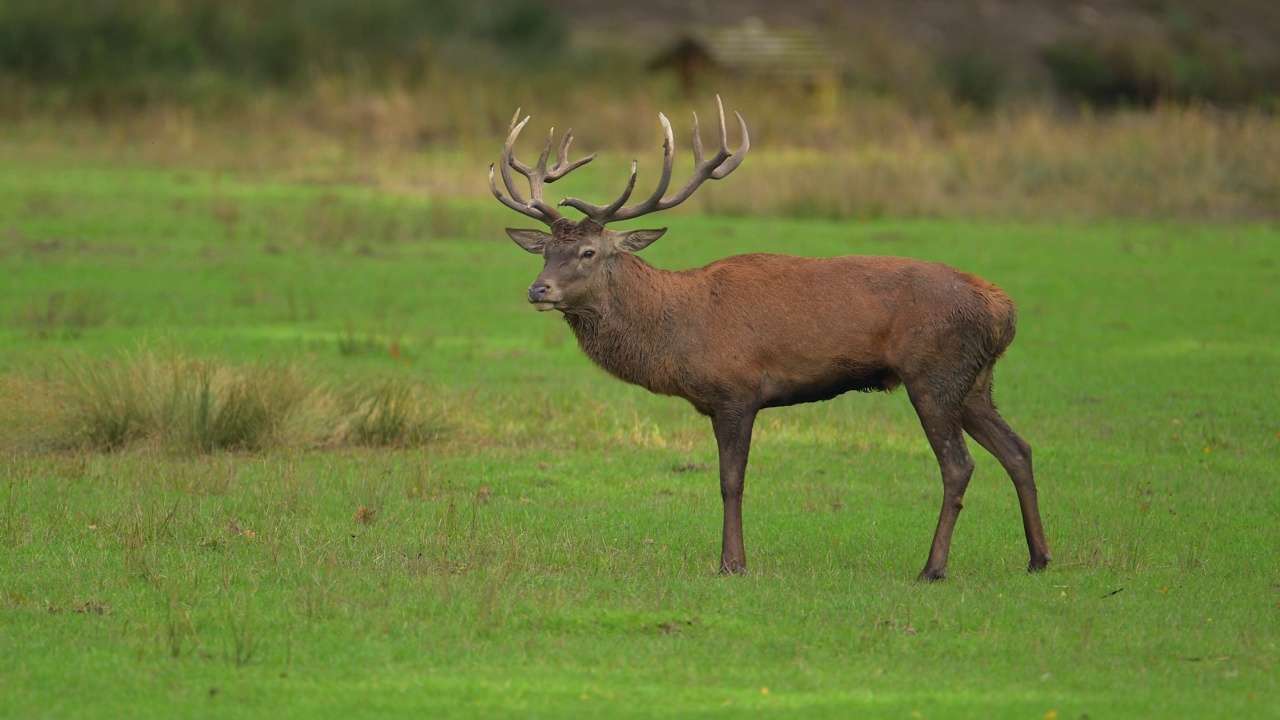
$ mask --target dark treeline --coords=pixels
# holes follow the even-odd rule
[[[539,66],[571,66],[580,82],[599,62],[568,54],[570,21],[556,12],[553,0],[92,0],[5,0],[0,3],[0,82],[38,108],[42,96],[62,92],[61,106],[135,104],[156,101],[196,102],[272,89],[305,89],[319,78],[341,78],[363,87],[414,87],[430,74],[443,71],[473,80],[482,77],[486,67],[509,73],[514,65],[526,74]],[[1280,108],[1280,71],[1272,59],[1249,56],[1218,24],[1168,12],[1156,15],[1143,33],[1104,25],[1064,35],[1040,48],[1037,57],[1012,63],[996,42],[961,41],[946,48],[918,47],[905,37],[889,37],[890,49],[867,49],[852,41],[839,48],[846,62],[844,83],[919,104],[919,97],[946,94],[955,104],[988,110],[1011,99],[1050,91],[1071,102],[1098,107],[1146,107],[1171,103],[1208,103],[1225,107]],[[623,62],[639,77],[645,57]],[[892,58],[920,59],[896,68]]]
[[[476,51],[544,55],[556,48],[562,31],[543,0],[469,0],[462,2],[407,0],[156,0],[7,0],[0,4],[0,72],[27,82],[82,86],[105,82],[165,86],[205,74],[256,85],[293,86],[319,73],[353,74],[369,82],[413,82],[436,63],[453,55],[479,55]]]

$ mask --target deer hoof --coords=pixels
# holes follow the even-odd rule
[[[927,568],[918,575],[917,580],[919,582],[932,582],[944,580],[947,578],[945,570],[931,570]]]
[[[734,575],[743,575],[747,573],[747,569],[745,564],[731,563],[722,563],[718,573],[723,576]]]
[[[1032,558],[1028,566],[1028,573],[1034,573],[1046,569],[1048,565],[1052,562],[1052,557],[1047,553],[1039,558]]]

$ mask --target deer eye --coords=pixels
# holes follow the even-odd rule
[[[591,249],[587,249],[582,252],[581,257],[583,259],[589,259],[595,256],[596,252]]]

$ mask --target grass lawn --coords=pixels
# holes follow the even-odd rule
[[[710,425],[683,402],[624,385],[590,366],[557,316],[534,313],[523,296],[540,265],[499,231],[522,220],[490,200],[437,203],[362,188],[37,156],[0,144],[0,715],[12,717],[289,716],[564,717],[737,716],[937,718],[1280,717],[1280,229],[1274,224],[1101,223],[1076,226],[933,221],[846,223],[670,214],[670,232],[643,255],[661,268],[689,268],[732,253],[895,254],[947,262],[1001,284],[1020,305],[1019,336],[996,372],[996,397],[1007,420],[1031,443],[1054,566],[1031,576],[1010,480],[981,448],[944,583],[917,584],[942,495],[938,469],[903,392],[762,412],[748,474],[745,516],[749,576],[718,578],[720,505]],[[79,370],[181,355],[233,366],[289,366],[315,384],[389,378],[417,387],[443,431],[427,442],[402,449],[279,443],[257,452],[193,452],[145,441],[114,452],[49,448],[63,426],[69,379]]]

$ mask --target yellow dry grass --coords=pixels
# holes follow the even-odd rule
[[[1035,104],[1005,108],[987,117],[949,106],[914,112],[887,98],[847,94],[833,104],[797,93],[743,85],[723,89],[727,108],[742,111],[752,131],[752,156],[724,190],[694,196],[692,208],[731,214],[864,218],[881,216],[1060,220],[1117,217],[1212,219],[1276,217],[1280,212],[1280,118],[1258,111],[1221,112],[1207,107],[1165,107],[1154,110],[1093,114]],[[600,159],[563,184],[601,202],[621,189],[630,158],[640,160],[639,193],[655,178],[662,154],[657,112],[664,111],[677,129],[677,174],[689,170],[689,112],[699,111],[708,142],[714,142],[713,97],[690,102],[663,92],[627,93],[594,87],[539,93],[507,82],[482,86],[440,81],[416,90],[374,91],[324,84],[305,98],[262,97],[233,112],[203,114],[181,107],[154,108],[103,121],[30,116],[0,128],[0,153],[39,162],[68,158],[229,171],[291,182],[361,184],[389,192],[439,200],[487,197],[486,168],[496,159],[514,108],[533,116],[517,153],[533,160],[548,127],[575,128],[575,153],[601,152]],[[738,144],[731,126],[730,145]]]

